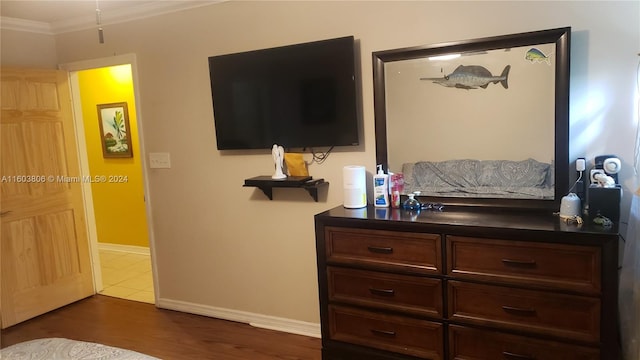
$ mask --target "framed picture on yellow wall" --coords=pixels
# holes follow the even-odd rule
[[[121,102],[119,103],[101,104],[97,105],[100,130],[103,154],[104,158],[133,157],[131,141],[129,120],[127,102]]]

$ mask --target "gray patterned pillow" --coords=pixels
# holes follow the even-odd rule
[[[412,183],[421,187],[444,186],[450,186],[464,188],[478,186],[477,177],[477,169],[479,160],[463,159],[461,160],[450,160],[439,162],[434,162],[424,161],[415,163],[413,169]]]
[[[550,165],[545,163],[539,162],[533,159],[528,159],[523,161],[495,160],[481,161],[478,166],[478,183],[482,186],[503,186],[526,187],[545,187]]]

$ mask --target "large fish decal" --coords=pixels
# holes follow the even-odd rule
[[[481,66],[475,65],[463,66],[465,65],[459,65],[452,73],[441,78],[420,78],[420,80],[429,80],[446,87],[452,87],[464,89],[474,89],[481,88],[486,89],[490,83],[498,84],[499,82],[506,90],[508,87],[508,76],[511,65],[507,65],[502,72],[500,76],[493,76],[489,70]]]

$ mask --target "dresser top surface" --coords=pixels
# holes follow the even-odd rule
[[[359,209],[350,209],[339,206],[323,212],[316,215],[316,219],[341,219],[348,221],[366,220],[389,226],[394,225],[405,226],[411,223],[418,225],[435,225],[455,227],[495,228],[506,229],[531,230],[558,232],[591,234],[617,236],[618,230],[616,225],[608,228],[595,224],[586,217],[583,224],[569,223],[559,218],[559,216],[550,212],[507,211],[484,208],[446,208],[442,211],[423,210],[416,214],[402,209],[386,208],[378,208],[370,205]]]

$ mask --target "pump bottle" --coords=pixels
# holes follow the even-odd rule
[[[378,170],[376,176],[375,174],[373,178],[374,192],[374,207],[389,207],[389,188],[388,175],[383,173],[382,165],[377,165]]]

